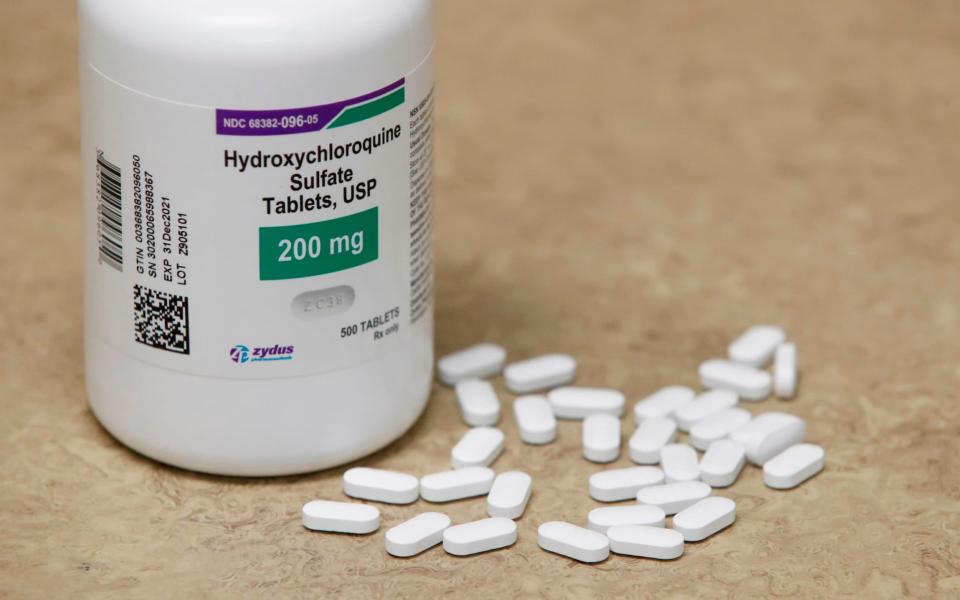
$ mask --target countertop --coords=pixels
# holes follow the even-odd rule
[[[753,466],[724,494],[738,502],[736,524],[669,563],[617,556],[591,567],[538,549],[535,529],[546,520],[582,521],[596,503],[587,496],[586,477],[600,468],[580,458],[578,423],[562,422],[557,442],[537,448],[519,444],[507,394],[499,381],[508,447],[495,469],[521,468],[533,475],[535,490],[515,547],[470,558],[451,557],[438,548],[404,561],[384,553],[383,530],[433,505],[382,506],[383,526],[377,535],[351,537],[307,532],[300,524],[300,506],[312,498],[342,499],[339,468],[299,477],[247,480],[206,476],[164,466],[126,450],[100,427],[87,406],[83,383],[79,122],[74,5],[66,0],[3,3],[0,9],[0,219],[0,578],[0,597],[584,597],[957,597],[960,593],[960,120],[960,15],[956,2],[877,0],[706,3],[634,1],[438,1],[436,152],[436,350],[440,355],[479,341],[499,341],[513,358],[566,351],[579,359],[579,384],[621,388],[631,404],[665,384],[695,385],[697,364],[718,355],[745,326],[767,322],[782,325],[799,347],[802,375],[797,398],[750,404],[750,411],[785,410],[807,419],[810,440],[826,447],[826,470],[794,491],[771,491]],[[464,432],[450,389],[435,385],[424,417],[396,443],[357,464],[424,473],[448,467],[448,450]],[[456,523],[484,516],[482,499],[443,506]]]

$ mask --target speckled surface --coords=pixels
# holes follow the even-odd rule
[[[694,384],[697,363],[720,353],[741,328],[759,321],[783,324],[799,347],[803,373],[798,399],[750,405],[751,411],[782,408],[807,419],[810,439],[827,450],[827,470],[794,492],[770,491],[752,467],[724,494],[738,501],[737,524],[666,564],[617,556],[591,567],[543,552],[536,545],[536,525],[549,519],[583,522],[590,507],[585,480],[598,468],[579,458],[579,429],[562,422],[557,443],[536,449],[520,444],[510,415],[502,423],[509,443],[496,469],[522,468],[534,476],[535,491],[514,548],[465,559],[435,549],[413,559],[391,559],[383,549],[383,530],[433,505],[384,506],[382,531],[366,538],[316,534],[301,528],[298,508],[309,498],[341,498],[338,470],[270,481],[214,478],[163,467],[124,449],[99,428],[85,404],[82,381],[79,167],[73,5],[65,0],[0,4],[0,343],[0,596],[7,597],[545,597],[958,597],[960,591],[960,123],[960,8],[952,1],[841,0],[794,3],[747,0],[730,3],[441,0],[436,182],[437,348],[442,353],[481,340],[501,341],[515,358],[546,351],[566,351],[580,358],[580,383],[619,387],[634,401],[663,384]],[[448,389],[436,387],[426,414],[405,437],[363,464],[423,473],[446,468],[449,448],[464,431]],[[481,499],[442,506],[458,522],[484,516]]]

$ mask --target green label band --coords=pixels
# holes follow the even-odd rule
[[[405,100],[405,89],[401,87],[395,91],[365,104],[352,107],[345,109],[329,126],[331,129],[359,122],[379,115],[403,104]]]
[[[260,227],[259,235],[260,280],[280,280],[307,277],[345,270],[376,260],[378,256],[378,208],[374,207],[362,212],[335,219],[311,223],[273,227]]]

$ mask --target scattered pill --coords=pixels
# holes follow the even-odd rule
[[[356,467],[347,470],[343,475],[343,490],[346,495],[356,498],[395,504],[408,504],[416,501],[419,495],[419,481],[417,477],[407,474],[393,471],[361,467]]]
[[[519,396],[514,402],[514,412],[521,440],[526,443],[538,445],[550,443],[556,438],[557,430],[557,424],[555,416],[549,402],[546,397],[537,395]]]
[[[668,515],[675,514],[709,496],[712,490],[709,485],[700,481],[686,481],[688,482],[671,483],[643,488],[638,492],[637,499],[640,504],[659,506]]]
[[[736,407],[738,403],[738,398],[736,394],[728,390],[715,389],[705,392],[697,396],[694,400],[678,409],[675,413],[674,417],[680,430],[688,432],[693,425],[728,409]]]
[[[490,343],[481,343],[444,356],[437,362],[437,369],[440,381],[445,384],[451,386],[464,379],[489,377],[498,373],[502,370],[506,357],[506,351],[501,346]]]
[[[380,520],[380,513],[377,508],[366,504],[318,500],[314,500],[302,505],[302,521],[305,528],[313,530],[342,533],[363,534],[374,532],[379,528]]]
[[[425,475],[420,479],[420,494],[423,499],[430,502],[445,502],[483,495],[489,492],[493,483],[495,474],[492,469],[485,467],[467,467]]]
[[[769,373],[747,365],[732,361],[719,359],[710,359],[700,365],[699,370],[702,385],[708,388],[729,390],[746,400],[763,400],[769,395],[771,386],[771,378]]]
[[[556,417],[562,419],[581,419],[593,414],[608,414],[619,418],[623,415],[625,402],[624,394],[616,390],[604,388],[563,387],[549,391],[548,397]]]
[[[503,451],[504,441],[504,434],[499,429],[488,427],[476,427],[469,430],[454,447],[451,452],[452,463],[455,468],[462,468],[472,466],[490,466]]]
[[[643,525],[657,527],[663,527],[665,523],[665,512],[658,506],[633,504],[624,506],[609,506],[592,509],[588,515],[588,527],[596,532],[606,534],[609,527],[625,525]]]
[[[794,396],[796,392],[797,370],[797,352],[795,344],[791,343],[784,343],[777,348],[775,355],[773,373],[773,386],[775,395],[781,398],[790,398]]]
[[[818,473],[824,468],[824,449],[816,444],[803,443],[791,446],[766,462],[763,466],[763,475],[766,485],[775,489],[789,489],[797,486]]]
[[[750,422],[752,416],[747,410],[740,408],[731,408],[723,411],[715,415],[696,423],[690,428],[689,439],[691,445],[704,452],[713,442],[726,437],[732,432]]]
[[[781,412],[771,411],[759,415],[747,424],[731,433],[730,438],[744,447],[748,460],[755,464],[762,466],[765,462],[790,446],[803,442],[806,430],[806,425],[804,421],[796,416]]]
[[[677,426],[674,420],[664,417],[651,417],[643,420],[629,440],[628,444],[630,460],[640,464],[657,464],[660,460],[660,450],[667,444],[673,441],[676,436]]]
[[[672,521],[672,528],[682,534],[685,541],[693,542],[702,540],[733,524],[736,518],[736,505],[734,501],[724,497],[713,496],[704,499],[676,514]]]
[[[665,481],[669,483],[699,480],[700,476],[698,457],[696,452],[689,444],[673,443],[665,446],[661,449],[661,459],[660,464],[665,476]]]
[[[538,529],[538,544],[545,550],[565,556],[581,562],[590,563],[600,562],[609,556],[609,540],[604,534],[569,523],[558,521],[542,523]]]
[[[526,393],[548,389],[568,384],[573,381],[576,373],[576,360],[571,356],[564,354],[549,354],[509,364],[504,370],[504,377],[507,388],[514,393]]]
[[[518,471],[507,471],[496,476],[487,498],[487,512],[489,516],[516,519],[520,517],[524,512],[531,494],[532,486],[532,478],[528,474]]]
[[[386,531],[386,549],[389,554],[399,557],[408,557],[416,555],[442,542],[443,531],[450,526],[451,520],[447,515],[437,512],[424,512]]]
[[[604,502],[614,502],[636,498],[638,492],[641,488],[664,483],[664,473],[660,468],[649,466],[642,466],[602,471],[594,474],[589,479],[589,495],[596,500]]]
[[[756,416],[737,406],[739,399],[762,400],[772,392],[786,399],[796,394],[797,352],[780,327],[755,325],[729,345],[729,359],[710,359],[699,365],[700,382],[709,390],[698,395],[686,386],[666,386],[633,406],[637,428],[629,442],[630,459],[645,466],[605,470],[590,476],[589,495],[599,502],[617,502],[635,497],[638,504],[599,507],[587,515],[587,528],[560,521],[544,522],[537,530],[541,548],[586,563],[600,562],[612,553],[670,560],[683,555],[684,543],[705,539],[736,522],[736,502],[711,494],[713,489],[733,485],[748,460],[763,467],[764,483],[774,489],[794,488],[824,469],[824,448],[804,441],[806,422],[794,415],[773,411]],[[454,526],[447,514],[424,512],[386,531],[386,552],[397,557],[412,557],[440,543],[449,554],[463,556],[511,546],[518,540],[516,520],[524,514],[532,492],[532,477],[520,471],[508,471],[496,476],[490,466],[504,450],[504,433],[493,426],[500,420],[500,401],[492,384],[484,378],[503,371],[507,388],[518,394],[549,389],[545,395],[522,395],[513,402],[520,438],[527,444],[547,444],[557,437],[557,419],[582,419],[583,456],[593,462],[610,463],[619,457],[625,396],[615,389],[568,386],[576,374],[576,359],[566,354],[548,354],[505,366],[506,351],[496,344],[479,344],[442,357],[437,365],[440,382],[454,387],[463,421],[472,426],[450,452],[454,469],[417,478],[406,473],[363,467],[350,468],[343,475],[343,491],[352,498],[407,505],[420,497],[429,502],[446,502],[486,494],[489,518]],[[303,526],[312,530],[358,534],[375,532],[380,526],[380,510],[365,504],[316,500],[302,505]],[[677,429],[689,432],[689,445],[675,442]],[[762,369],[773,359],[772,375]],[[667,515],[674,515],[670,529],[665,528]],[[694,448],[706,451],[700,461]]]
[[[780,327],[764,325],[750,327],[728,347],[728,355],[730,359],[757,368],[764,367],[770,360],[776,348],[785,341],[786,337],[784,330]]]
[[[453,555],[464,556],[506,547],[515,543],[517,539],[517,525],[513,520],[500,517],[494,517],[448,527],[443,533],[443,547],[445,551]]]
[[[608,528],[606,533],[610,541],[610,550],[618,554],[662,560],[668,560],[680,557],[684,550],[684,539],[682,534],[671,529],[642,525],[621,525]]]
[[[727,439],[722,439],[714,442],[710,445],[700,462],[700,479],[714,488],[730,486],[736,481],[746,462],[746,456],[743,447],[734,441]]]
[[[612,462],[619,456],[621,439],[620,420],[616,417],[604,414],[594,414],[583,419],[582,434],[583,456],[591,461],[601,463]]]
[[[500,417],[500,403],[493,385],[488,381],[481,379],[471,378],[462,380],[456,383],[455,390],[461,415],[465,423],[470,426],[491,426],[496,424]]]
[[[639,425],[643,420],[658,417],[671,417],[677,409],[693,400],[696,394],[692,389],[684,386],[669,386],[661,389],[637,403],[634,407],[635,424]]]

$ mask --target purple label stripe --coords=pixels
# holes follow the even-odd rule
[[[253,136],[268,136],[294,134],[322,130],[346,108],[377,98],[403,86],[406,79],[401,79],[375,91],[350,99],[323,105],[286,109],[254,110],[216,109],[216,135]]]

